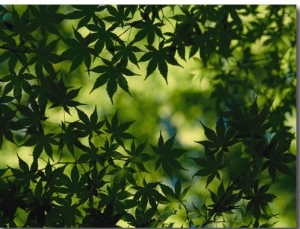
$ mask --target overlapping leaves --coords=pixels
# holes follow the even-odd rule
[[[53,64],[58,63],[60,63],[62,59],[61,59],[59,55],[55,53],[59,40],[59,39],[54,40],[47,44],[47,39],[45,38],[38,43],[38,45],[32,44],[32,48],[31,52],[33,52],[34,56],[29,60],[28,65],[30,65],[34,64],[35,68],[35,71],[37,76],[41,76],[43,73],[43,69],[50,75],[55,75],[55,71],[53,65]]]
[[[145,161],[146,162],[153,158],[152,157],[151,155],[145,152],[142,151],[144,151],[146,146],[146,142],[143,143],[138,145],[137,147],[134,142],[133,140],[131,144],[130,150],[125,149],[127,150],[125,151],[130,155],[129,164],[133,166],[136,165],[140,171],[147,172],[148,172],[144,165]]]
[[[35,160],[37,160],[41,155],[43,151],[44,150],[47,155],[52,159],[53,155],[53,150],[52,146],[54,145],[58,145],[58,143],[56,139],[54,138],[55,134],[53,133],[44,134],[42,133],[37,133],[33,135],[21,145],[26,146],[34,146],[34,149],[32,153],[34,161]]]
[[[182,180],[178,179],[175,184],[174,190],[170,187],[161,183],[159,183],[160,186],[162,191],[168,199],[178,201],[178,200],[181,201],[186,195],[188,191],[191,186],[191,185],[182,190],[182,186],[181,181]]]
[[[92,41],[87,37],[84,38],[79,32],[74,29],[74,34],[76,39],[72,38],[62,38],[62,40],[70,47],[64,51],[61,55],[61,57],[65,60],[71,60],[72,62],[71,66],[69,71],[71,72],[75,70],[77,68],[84,62],[87,69],[89,70],[91,65],[91,53],[94,53],[92,48],[88,46]]]
[[[147,207],[148,202],[153,210],[157,209],[158,203],[163,203],[161,202],[167,201],[167,199],[155,189],[158,184],[157,182],[153,183],[147,183],[146,180],[143,180],[143,186],[133,186],[133,189],[136,189],[137,191],[134,196],[134,200],[140,200],[140,206],[144,212]]]
[[[6,139],[9,141],[15,143],[12,130],[17,130],[19,129],[16,123],[13,119],[14,119],[16,115],[16,111],[11,108],[4,103],[14,100],[13,99],[13,98],[8,96],[4,96],[0,98],[0,106],[1,104],[0,111],[0,149],[4,140]]]
[[[193,176],[207,176],[206,187],[212,182],[215,177],[219,179],[220,180],[221,179],[220,172],[218,172],[226,166],[222,161],[222,159],[223,155],[220,153],[216,155],[215,155],[208,151],[206,151],[205,156],[207,157],[203,158],[192,158],[194,161],[200,168]]]
[[[124,145],[124,143],[123,141],[127,139],[133,139],[134,137],[133,135],[127,132],[125,132],[130,126],[134,121],[131,121],[123,123],[119,123],[119,119],[118,118],[117,113],[116,111],[110,122],[106,119],[105,118],[105,123],[107,128],[106,131],[107,133],[111,134],[111,138],[110,136],[111,141],[112,141],[116,140],[117,143],[122,146]]]
[[[292,139],[281,134],[275,134],[272,139],[268,146],[264,151],[264,155],[267,159],[267,160],[263,165],[262,170],[268,169],[268,171],[272,179],[275,180],[277,172],[278,171],[284,174],[292,174],[292,170],[288,167],[287,163],[295,162],[296,158],[297,157],[293,154],[288,152]]]
[[[74,124],[78,130],[82,133],[82,136],[89,136],[89,140],[91,140],[93,133],[94,132],[99,135],[103,133],[100,130],[104,123],[104,121],[99,121],[96,107],[95,108],[93,112],[90,116],[90,118],[88,118],[88,117],[84,112],[77,108],[77,112],[80,122],[78,122],[74,123]]]
[[[161,166],[166,174],[171,177],[174,170],[175,169],[184,169],[180,163],[178,162],[177,158],[181,157],[181,156],[187,151],[182,149],[173,147],[175,138],[175,134],[169,139],[165,142],[160,132],[160,137],[159,137],[157,146],[151,145],[153,152],[158,155],[158,159],[156,161],[155,165],[155,169],[157,169]]]
[[[103,52],[104,48],[111,53],[114,53],[114,42],[122,43],[122,41],[116,34],[112,32],[113,28],[106,28],[106,24],[101,20],[97,20],[95,24],[88,24],[84,26],[92,32],[86,37],[89,42],[95,42],[95,43],[94,47],[96,52],[99,53]],[[100,36],[103,39],[99,39]]]
[[[249,137],[260,138],[271,126],[271,125],[268,119],[270,113],[270,109],[271,103],[265,105],[260,111],[257,104],[257,100],[255,99],[250,106],[246,108],[236,107],[236,103],[227,103],[230,110],[227,113],[231,116],[230,124],[234,129],[238,131],[237,137]]]
[[[17,109],[18,109],[22,116],[23,117],[19,118],[16,122],[20,129],[21,128],[27,127],[26,134],[26,135],[29,134],[42,133],[43,129],[42,122],[48,119],[45,116],[45,112],[44,112],[36,101],[32,99],[29,104],[31,108],[27,106],[20,104],[16,104]]]
[[[106,8],[103,6],[85,5],[74,5],[71,7],[73,7],[77,10],[74,10],[67,14],[66,17],[68,19],[72,19],[72,20],[76,19],[80,19],[80,20],[77,27],[80,28],[84,26],[89,23],[92,18],[94,20],[92,21],[97,21],[97,17],[96,13],[100,12]]]
[[[30,12],[32,13],[33,17],[31,21],[33,27],[35,28],[39,28],[41,32],[44,37],[47,35],[47,32],[57,35],[60,35],[60,32],[58,28],[60,23],[65,19],[65,15],[61,13],[57,13],[59,6],[57,5],[45,5],[35,6],[31,5],[33,6],[29,6]]]
[[[226,129],[224,121],[222,117],[220,118],[219,118],[216,124],[216,132],[206,126],[200,121],[204,130],[205,136],[206,136],[208,140],[196,141],[198,143],[202,145],[207,149],[214,153],[218,152],[220,150],[228,152],[228,147],[229,147],[237,143],[238,141],[239,140],[235,138],[235,130],[232,128],[227,128],[227,131]]]
[[[249,211],[253,211],[254,217],[255,217],[257,221],[261,215],[261,211],[266,212],[264,213],[268,214],[271,212],[269,210],[268,212],[269,206],[268,204],[276,197],[274,194],[268,193],[267,192],[269,189],[271,185],[270,184],[266,184],[258,188],[258,182],[256,182],[253,190],[253,194],[250,196],[245,197],[245,199],[249,200],[248,205],[247,203],[246,210]]]
[[[15,98],[20,102],[22,95],[22,91],[26,92],[27,94],[31,94],[31,89],[30,80],[36,79],[35,78],[32,74],[25,72],[26,68],[22,68],[17,74],[14,70],[10,69],[10,74],[2,77],[0,81],[8,83],[4,86],[3,95],[7,95],[8,93],[12,91]]]
[[[209,205],[208,208],[211,208],[213,213],[217,215],[222,215],[222,213],[234,213],[231,211],[238,208],[238,207],[234,205],[240,200],[241,196],[241,192],[235,193],[233,193],[233,189],[230,186],[225,189],[223,180],[221,182],[216,192],[209,190],[211,198],[213,204]]]
[[[81,88],[80,88],[69,90],[70,87],[67,87],[64,82],[63,78],[62,77],[59,81],[57,80],[53,80],[49,77],[50,78],[44,78],[42,82],[42,89],[41,93],[45,94],[47,97],[52,103],[51,107],[50,108],[58,107],[59,106],[63,107],[64,110],[69,113],[69,108],[72,107],[76,107],[84,104],[74,100],[78,95]]]

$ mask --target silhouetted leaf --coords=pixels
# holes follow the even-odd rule
[[[187,170],[174,158],[177,158],[183,155],[186,151],[186,150],[181,149],[177,148],[173,148],[174,141],[175,135],[174,135],[169,139],[165,142],[164,141],[162,136],[160,132],[160,136],[157,145],[159,146],[158,147],[151,145],[153,152],[157,154],[159,157],[156,162],[155,169],[157,169],[161,165],[164,170],[164,172],[166,172],[168,176],[172,177],[172,168]]]
[[[136,74],[134,73],[129,70],[124,66],[123,62],[119,62],[119,63],[115,65],[105,59],[101,59],[108,65],[98,66],[90,70],[99,73],[104,73],[98,77],[95,82],[93,88],[91,92],[100,87],[106,83],[107,83],[107,85],[106,89],[112,103],[113,103],[113,95],[116,93],[118,84],[124,91],[125,91],[130,95],[131,95],[129,89],[127,81],[125,77],[125,75],[130,76],[132,76]]]
[[[29,167],[27,163],[18,156],[19,166],[23,172],[28,172],[29,171]]]
[[[200,166],[200,169],[192,176],[208,176],[206,186],[207,187],[210,182],[216,177],[220,180],[220,176],[219,171],[220,170],[225,167],[225,165],[221,160],[222,156],[219,153],[217,157],[211,154],[206,154],[207,157],[205,158],[195,158],[191,157],[191,159],[193,159],[196,164]]]
[[[129,139],[133,139],[135,137],[129,133],[125,132],[131,125],[134,121],[131,121],[119,124],[117,113],[117,111],[112,118],[111,123],[106,119],[105,121],[107,129],[106,132],[111,134],[111,141],[116,140],[118,144],[123,145],[124,145],[123,140]]]
[[[158,51],[155,47],[148,45],[150,46],[146,46],[149,51],[150,52],[146,52],[140,59],[139,62],[142,62],[150,60],[147,67],[147,71],[146,78],[153,73],[154,70],[158,67],[159,70],[164,79],[168,82],[167,80],[168,68],[167,63],[174,65],[180,66],[176,59],[172,56],[168,54],[167,49],[168,51],[168,47],[164,47],[164,43],[163,41],[159,43],[159,47]]]

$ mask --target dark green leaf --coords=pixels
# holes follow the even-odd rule
[[[160,183],[161,184],[159,184],[163,193],[168,197],[175,197],[175,194],[173,190],[168,186]]]
[[[225,133],[225,125],[222,117],[218,119],[216,126],[216,133],[219,138],[220,138],[224,137]]]
[[[207,127],[200,121],[200,122],[202,125],[204,129],[204,132],[206,136],[210,141],[215,142],[217,141],[217,137],[214,131],[211,129]]]
[[[113,103],[113,95],[116,93],[117,89],[117,83],[115,79],[111,78],[109,78],[107,84],[107,92],[110,98],[112,103]]]
[[[181,190],[181,183],[180,179],[178,179],[175,184],[175,194],[178,198],[180,196]]]
[[[71,172],[71,178],[73,182],[77,183],[79,179],[79,175],[80,177],[78,169],[76,164],[75,164],[72,169]]]

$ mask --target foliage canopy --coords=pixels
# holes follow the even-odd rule
[[[224,5],[116,5],[82,5],[66,6],[44,5],[0,6],[0,148],[0,218],[0,227],[174,227],[268,227],[277,226],[283,212],[276,212],[269,206],[276,206],[276,199],[284,199],[286,195],[293,196],[284,205],[290,209],[291,218],[296,219],[295,209],[296,175],[295,163],[296,157],[293,146],[296,131],[288,124],[288,117],[295,113],[296,101],[296,7],[287,5],[252,6]],[[196,139],[188,137],[190,143],[186,145],[179,134],[184,125],[195,125],[195,119],[200,130]],[[196,66],[193,72],[186,75],[174,76],[174,68],[184,70],[192,60]],[[179,87],[169,97],[165,96],[170,83]],[[162,79],[168,84],[158,88],[159,83],[153,84],[154,80]],[[132,85],[142,77],[146,80],[139,83],[140,91]],[[163,106],[167,106],[170,112],[166,115],[161,115]],[[101,112],[111,105],[114,113]],[[112,103],[104,106],[106,96]],[[208,86],[192,83],[205,81]],[[291,221],[288,226],[295,227],[296,221]],[[105,94],[93,95],[104,89]],[[188,81],[189,87],[182,87]],[[6,163],[7,157],[13,160]]]

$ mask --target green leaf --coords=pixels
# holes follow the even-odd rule
[[[31,171],[36,171],[38,168],[38,162],[37,158],[33,158],[33,161],[30,168]]]
[[[286,163],[294,162],[296,160],[296,156],[294,154],[290,153],[285,153],[281,155],[280,160],[281,162]]]
[[[113,103],[113,95],[116,93],[117,89],[117,81],[114,79],[113,78],[109,78],[107,84],[107,92],[110,98],[112,103]]]
[[[192,176],[208,176],[206,186],[216,177],[219,179],[220,179],[219,170],[220,170],[225,167],[225,166],[220,159],[221,157],[222,159],[222,155],[220,154],[219,154],[216,159],[215,155],[208,153],[206,153],[206,158],[194,158],[190,157],[196,162],[196,164],[200,166],[200,169]]]
[[[174,192],[169,186],[159,183],[159,184],[164,195],[167,195],[165,196],[172,198],[170,199],[175,198],[175,196],[176,196]]]
[[[100,75],[96,80],[94,84],[93,88],[90,93],[96,89],[102,86],[106,83],[107,83],[109,79],[109,75],[107,74],[102,74],[104,75]]]
[[[272,184],[266,184],[262,186],[261,186],[258,191],[259,194],[262,194],[268,191],[271,185]]]
[[[38,159],[40,156],[43,150],[43,146],[42,143],[38,143],[35,147],[33,151],[33,157],[34,159]]]
[[[126,78],[124,76],[120,75],[117,79],[118,85],[131,96],[128,85]]]
[[[187,187],[182,191],[182,192],[179,197],[179,199],[183,199],[186,195],[191,186],[191,185]]]
[[[152,60],[150,60],[149,64],[148,62],[147,71],[146,78],[153,73],[155,69],[156,69],[158,64],[157,63],[153,58]]]
[[[36,185],[34,192],[35,197],[40,200],[41,200],[41,198],[43,191],[42,180],[40,179],[38,183]]]
[[[206,186],[205,185],[206,189],[208,186],[213,180],[215,176],[215,174],[211,174],[207,177]],[[216,174],[218,174],[217,172]]]
[[[71,178],[72,182],[78,183],[77,182],[79,181],[79,177],[80,177],[78,169],[76,164],[72,167],[71,174]]]
[[[165,172],[171,177],[172,172],[172,168],[179,169],[186,169],[181,166],[181,165],[175,158],[182,156],[182,154],[186,152],[185,150],[181,150],[177,148],[172,148],[173,146],[175,135],[174,135],[169,139],[165,142],[164,141],[161,133],[160,131],[160,136],[157,143],[158,147],[151,145],[153,152],[158,155],[158,158],[155,164],[155,169],[157,169],[161,164],[164,171]]]
[[[289,167],[285,164],[283,163],[276,163],[275,166],[278,171],[284,174],[289,175],[293,174],[293,173]]]
[[[219,198],[218,197],[215,193],[210,190],[209,190],[211,198],[214,204],[217,204],[219,202]]]
[[[84,112],[77,108],[76,110],[79,118],[82,122],[86,124],[90,122],[89,118],[88,117]]]
[[[162,61],[158,62],[158,68],[161,74],[164,78],[166,81],[167,83],[168,68],[167,64],[164,60],[160,60]]]
[[[211,170],[209,169],[201,169],[197,171],[193,176],[193,177],[196,176],[207,176],[211,174]]]
[[[216,133],[219,138],[220,138],[224,137],[225,133],[225,125],[222,117],[218,119],[216,126]]]
[[[6,169],[0,169],[0,177],[1,177],[7,172],[9,168],[4,168]]]
[[[162,149],[164,146],[164,141],[160,130],[160,136],[158,140],[158,148]]]
[[[205,136],[211,141],[214,142],[218,141],[216,133],[211,129],[207,127],[200,121],[201,124],[204,129]]]
[[[164,148],[167,150],[173,149],[172,148],[174,144],[174,142],[175,136],[176,134],[174,134],[171,138],[166,141],[165,144]]]
[[[175,194],[178,198],[180,196],[181,190],[181,183],[180,179],[178,179],[175,184]]]

